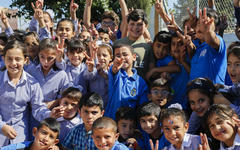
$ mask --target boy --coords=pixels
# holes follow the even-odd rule
[[[98,30],[99,36],[99,40],[103,42],[104,43],[108,44],[112,44],[112,40],[111,42],[110,37],[107,29],[99,28]]]
[[[78,88],[70,87],[63,91],[60,101],[60,106],[63,107],[64,110],[63,117],[59,118],[58,121],[60,122],[61,126],[60,142],[61,140],[62,142],[68,133],[69,133],[70,129],[82,123],[82,120],[78,114],[78,105],[82,95]]]
[[[167,147],[164,148],[164,150],[197,150],[199,145],[201,142],[200,137],[196,135],[192,135],[187,133],[187,132],[189,125],[186,118],[184,111],[176,108],[168,108],[164,110],[163,110],[161,114],[161,122],[163,131],[166,138],[166,139],[172,144]]]
[[[123,44],[118,44],[113,47],[114,52],[114,56],[115,58],[112,65],[109,70],[108,77],[109,83],[109,87],[108,93],[109,91],[109,97],[107,106],[104,115],[111,118],[115,118],[115,114],[118,108],[124,106],[135,108],[145,102],[148,101],[147,96],[147,86],[144,80],[139,76],[138,75],[136,69],[132,69],[133,63],[136,59],[136,55],[133,51],[133,49],[131,46]]]
[[[123,44],[131,45],[134,49],[134,51],[136,54],[136,61],[133,66],[133,67],[137,69],[139,75],[144,78],[147,71],[154,67],[154,57],[151,49],[152,49],[150,44],[146,43],[146,42],[143,35],[146,27],[147,21],[147,17],[146,13],[142,10],[138,9],[134,9],[129,15],[127,19],[128,27],[128,36],[122,39],[115,41],[114,44],[115,45],[120,43]]]
[[[39,126],[38,127],[34,127],[32,133],[33,131],[33,136],[35,137],[34,141],[27,141],[20,143],[16,144],[12,144],[1,148],[1,150],[17,150],[24,149],[43,150],[47,150],[49,149],[59,142],[58,136],[60,132],[60,125],[55,118],[47,118],[42,121],[41,121]]]
[[[155,146],[155,144],[158,139],[159,143],[158,148],[160,150],[166,146],[170,145],[169,144],[169,143],[164,136],[161,130],[161,128],[159,124],[159,120],[158,119],[160,115],[161,108],[157,105],[152,102],[150,102],[143,105],[139,108],[138,115],[138,120],[140,124],[142,131],[143,129],[142,135],[143,133],[143,137],[142,139],[138,139],[138,143],[142,150],[151,150],[150,144],[149,141],[151,139]]]
[[[94,121],[102,116],[104,112],[103,107],[103,101],[101,97],[96,93],[88,93],[82,97],[79,103],[79,114],[83,121],[83,124],[81,124],[72,129],[66,137],[62,143],[63,146],[68,149],[83,150],[83,149],[92,150],[97,150],[96,146],[94,144],[92,137],[91,138],[92,130],[91,132],[92,126]]]
[[[99,150],[129,150],[125,145],[120,143],[117,141],[119,134],[118,132],[117,134],[117,126],[115,122],[115,121],[110,118],[106,117],[102,117],[100,118],[99,118],[95,121],[94,122],[92,128],[93,133],[92,137],[96,146]]]

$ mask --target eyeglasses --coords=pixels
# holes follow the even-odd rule
[[[156,95],[161,95],[161,97],[167,97],[169,95],[169,91],[165,90],[151,90],[151,94]]]
[[[101,24],[105,26],[115,26],[115,24],[112,20],[111,22],[102,21],[102,23]]]

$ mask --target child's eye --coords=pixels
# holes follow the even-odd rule
[[[199,103],[201,103],[205,101],[205,99],[204,98],[200,98],[199,101]]]
[[[238,62],[236,65],[238,68],[240,65]]]

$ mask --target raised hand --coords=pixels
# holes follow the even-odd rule
[[[63,116],[64,115],[65,107],[61,106],[57,106],[59,107],[54,107],[51,112],[50,116],[53,118],[57,118],[56,119]]]
[[[158,1],[160,0],[156,0],[155,5],[155,11],[160,14],[161,13],[165,12],[164,9],[163,0]]]
[[[93,38],[98,39],[99,35],[98,31],[96,30],[98,29],[96,29],[94,24],[91,24],[91,29],[90,27],[89,31],[92,37],[95,37]]]
[[[171,17],[170,22],[167,26],[169,30],[171,30],[175,31],[175,32],[179,30],[179,29],[175,21],[175,19],[173,13],[171,13]]]
[[[74,3],[74,0],[71,0],[70,7],[70,12],[76,12],[79,6],[77,3]]]
[[[3,10],[0,12],[0,16],[2,21],[6,28],[8,28],[10,26],[8,20],[8,19],[4,11]]]
[[[113,62],[112,72],[115,74],[118,72],[123,65],[123,58],[115,57],[114,61]]]
[[[148,141],[150,142],[151,150],[158,150],[159,141],[157,140],[156,139],[156,144],[154,148],[154,145],[151,139]]]
[[[3,125],[2,129],[1,129],[3,134],[10,139],[15,139],[17,135],[17,133],[14,128],[6,124],[4,125]]]
[[[199,10],[199,19],[200,23],[199,28],[200,26],[200,31],[203,33],[210,33],[208,32],[213,31],[213,33],[215,29],[214,24],[214,18],[209,18],[207,15],[206,8],[203,9],[203,14],[201,10]]]
[[[93,71],[94,65],[95,64],[94,61],[93,56],[89,57],[87,53],[85,51],[84,54],[87,60],[86,59],[86,64],[88,68],[88,71],[91,72]]]
[[[208,140],[206,134],[204,134],[200,133],[201,143],[200,145],[199,143],[199,147],[198,150],[210,150],[209,143],[208,145]]]
[[[57,51],[56,55],[57,54],[56,60],[57,62],[61,62],[62,60],[63,55],[64,53],[64,49],[65,39],[61,38],[62,37],[57,37],[58,41],[58,43],[56,47],[56,53]]]
[[[88,6],[92,6],[92,0],[86,0],[86,5]]]
[[[238,129],[237,131],[240,137],[240,119],[239,119],[235,116],[232,117],[232,118],[236,125],[237,125]]]
[[[197,22],[196,10],[196,6],[191,14],[189,7],[188,9],[187,7],[187,9],[189,16],[189,21],[191,25],[192,28],[196,26]]]

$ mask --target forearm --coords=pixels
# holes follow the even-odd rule
[[[171,20],[164,10],[163,11],[159,13],[160,17],[162,18],[165,23],[165,24],[169,24]]]
[[[213,31],[209,31],[211,32],[207,32],[203,35],[205,35],[205,39],[206,43],[212,47],[213,48],[217,50],[219,49],[220,41],[215,32]]]
[[[89,29],[91,26],[91,21],[90,23],[91,17],[91,5],[87,5],[87,3],[84,10],[83,18],[83,22],[87,29]]]
[[[184,67],[188,74],[189,74],[191,69],[190,64],[189,64],[185,61],[183,62],[182,63],[183,67]]]
[[[77,21],[76,11],[69,12],[71,13],[71,20],[73,21]]]
[[[120,27],[121,32],[123,33],[125,30],[127,26],[127,17],[129,13],[128,10],[125,0],[119,0],[119,2],[121,9],[122,21]]]
[[[164,72],[173,73],[180,72],[180,67],[177,65],[170,65],[161,67],[156,68],[152,68],[154,69],[154,72],[160,73]]]

